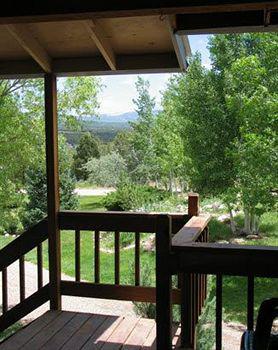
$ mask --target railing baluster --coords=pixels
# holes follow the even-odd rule
[[[247,285],[248,283],[247,292],[247,327],[249,331],[252,331],[254,327],[254,276],[250,275],[252,276],[248,276],[248,280]]]
[[[195,342],[195,329],[193,315],[194,306],[193,287],[193,274],[180,274],[179,278],[181,287],[181,345],[183,348],[194,349],[196,348]]]
[[[115,268],[115,283],[117,286],[120,282],[120,235],[119,231],[116,231],[115,234],[115,245],[114,243],[115,251],[115,258],[114,262]]]
[[[4,268],[2,271],[2,310],[3,314],[7,312],[8,310],[8,287],[7,272],[7,268]]]
[[[19,271],[20,289],[20,302],[23,302],[25,298],[25,265],[24,256],[21,256],[19,259]]]
[[[75,280],[78,282],[80,282],[80,230],[75,230]]]
[[[95,231],[95,235],[94,256],[94,279],[95,283],[100,283],[100,246],[99,231]]]
[[[222,348],[222,275],[218,274],[216,277],[216,350],[221,350]]]
[[[135,234],[135,285],[138,286],[140,285],[140,234],[141,233],[137,232]]]
[[[37,267],[38,289],[42,288],[43,286],[43,261],[42,248],[42,244],[39,244],[37,247]]]

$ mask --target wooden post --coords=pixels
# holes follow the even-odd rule
[[[195,193],[189,193],[188,196],[188,215],[191,216],[198,216],[200,211],[199,204],[199,194]]]
[[[169,350],[172,349],[172,303],[171,299],[172,285],[172,279],[170,265],[170,259],[171,235],[169,217],[165,215],[159,215],[157,219],[156,240],[156,317],[157,339],[157,349]]]
[[[56,76],[50,73],[45,75],[45,124],[46,146],[46,158],[47,180],[47,192],[48,214],[49,253],[49,268],[50,290],[50,309],[55,310],[61,310],[61,292],[60,288],[61,274],[61,265],[60,234],[58,220],[58,216],[60,203],[59,196],[59,180],[58,157],[58,134],[57,111],[57,85]]]

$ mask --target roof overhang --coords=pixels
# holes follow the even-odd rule
[[[140,0],[78,1],[50,0],[42,2],[27,0],[16,4],[12,2],[5,4],[0,13],[0,77],[4,78],[41,76],[46,73],[52,72],[60,76],[89,74],[93,75],[185,71],[187,67],[187,59],[190,54],[190,48],[187,36],[189,34],[276,30],[278,22],[278,1],[234,0],[176,0],[152,1]]]

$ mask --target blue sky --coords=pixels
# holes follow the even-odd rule
[[[116,115],[134,110],[134,105],[132,99],[136,98],[135,82],[138,75],[119,75],[117,76],[102,76],[101,78],[104,85],[103,90],[100,95],[100,108],[99,113],[102,114]],[[150,81],[150,93],[156,100],[158,110],[160,106],[161,93],[160,92],[164,90],[167,82],[171,74],[144,74],[144,77]],[[201,52],[203,65],[209,67],[210,63],[208,50],[206,49],[208,38],[206,35],[197,35],[189,37],[191,47],[193,54],[197,51]]]

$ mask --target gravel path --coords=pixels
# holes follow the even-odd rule
[[[113,315],[135,316],[132,302],[126,301],[120,301],[89,298],[81,298],[64,296],[62,299],[62,304],[63,310],[69,311],[93,313]],[[241,335],[244,330],[244,326],[230,323],[231,324],[223,324],[223,345],[225,350],[232,350],[239,349],[240,339]],[[19,266],[18,262],[16,262],[8,267],[8,285],[9,305],[10,307],[19,303]],[[37,289],[37,267],[35,264],[25,261],[26,297],[34,293]],[[49,310],[49,303],[46,303],[22,319],[22,323],[26,324],[39,316],[48,310]],[[49,271],[44,268],[43,273],[44,284],[48,283],[49,277]],[[73,278],[62,273],[62,279],[67,280],[73,280]],[[0,281],[0,300],[2,300],[2,281]]]
[[[103,196],[115,191],[115,189],[113,188],[76,188],[74,192],[78,195],[81,196]]]

